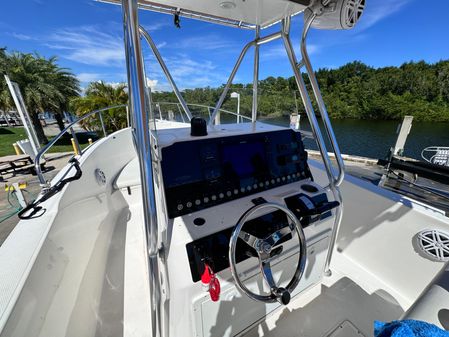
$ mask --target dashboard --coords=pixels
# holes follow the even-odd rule
[[[161,149],[162,157],[161,165],[168,215],[171,219],[276,187],[312,177],[307,161],[307,155],[301,138],[301,134],[290,129],[283,129],[274,131],[237,135],[215,138],[203,137],[193,140],[177,142]]]

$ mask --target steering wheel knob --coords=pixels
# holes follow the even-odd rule
[[[281,287],[275,290],[275,294],[279,303],[285,305],[289,304],[291,297],[290,292],[286,289]]]

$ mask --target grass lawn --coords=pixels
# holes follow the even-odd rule
[[[13,155],[15,154],[15,152],[12,144],[16,142],[27,138],[26,133],[24,128],[18,127],[12,128],[4,127],[0,127],[0,156]],[[56,152],[73,152],[73,148],[71,144],[70,137],[67,136],[60,139],[49,151],[49,153]],[[92,138],[94,141],[99,138],[94,134],[86,132],[78,132],[77,135],[82,149],[88,145],[88,138]]]

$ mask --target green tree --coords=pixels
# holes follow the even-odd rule
[[[79,83],[75,75],[64,68],[58,67],[56,57],[47,59],[36,54],[26,54],[17,52],[10,54],[3,51],[1,58],[0,70],[8,74],[12,81],[16,82],[19,86],[31,119],[40,143],[44,144],[48,142],[39,119],[38,114],[47,111],[52,112],[56,114],[59,126],[62,130],[64,126],[62,122],[62,113],[67,108],[70,97],[79,96]],[[1,79],[0,91],[0,102],[4,107],[13,108],[12,100],[4,80],[5,79]]]
[[[10,108],[10,104],[9,93],[7,89],[6,82],[3,78],[3,74],[6,70],[7,55],[6,52],[5,48],[0,48],[0,77],[1,75],[0,82],[0,110],[6,111]]]
[[[125,90],[126,86],[123,84],[113,85],[101,81],[99,82],[93,82],[89,84],[85,92],[85,96],[72,99],[71,104],[72,109],[79,117],[94,110],[117,105],[127,104],[128,100],[128,95]],[[127,126],[127,118],[126,107],[104,111],[102,115],[106,128],[110,133],[121,129]],[[89,130],[99,130],[100,124],[98,116],[93,116],[83,121],[83,127]]]

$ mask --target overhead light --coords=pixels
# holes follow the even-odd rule
[[[221,8],[226,9],[233,9],[237,6],[236,5],[234,2],[230,1],[224,1],[219,4]]]

